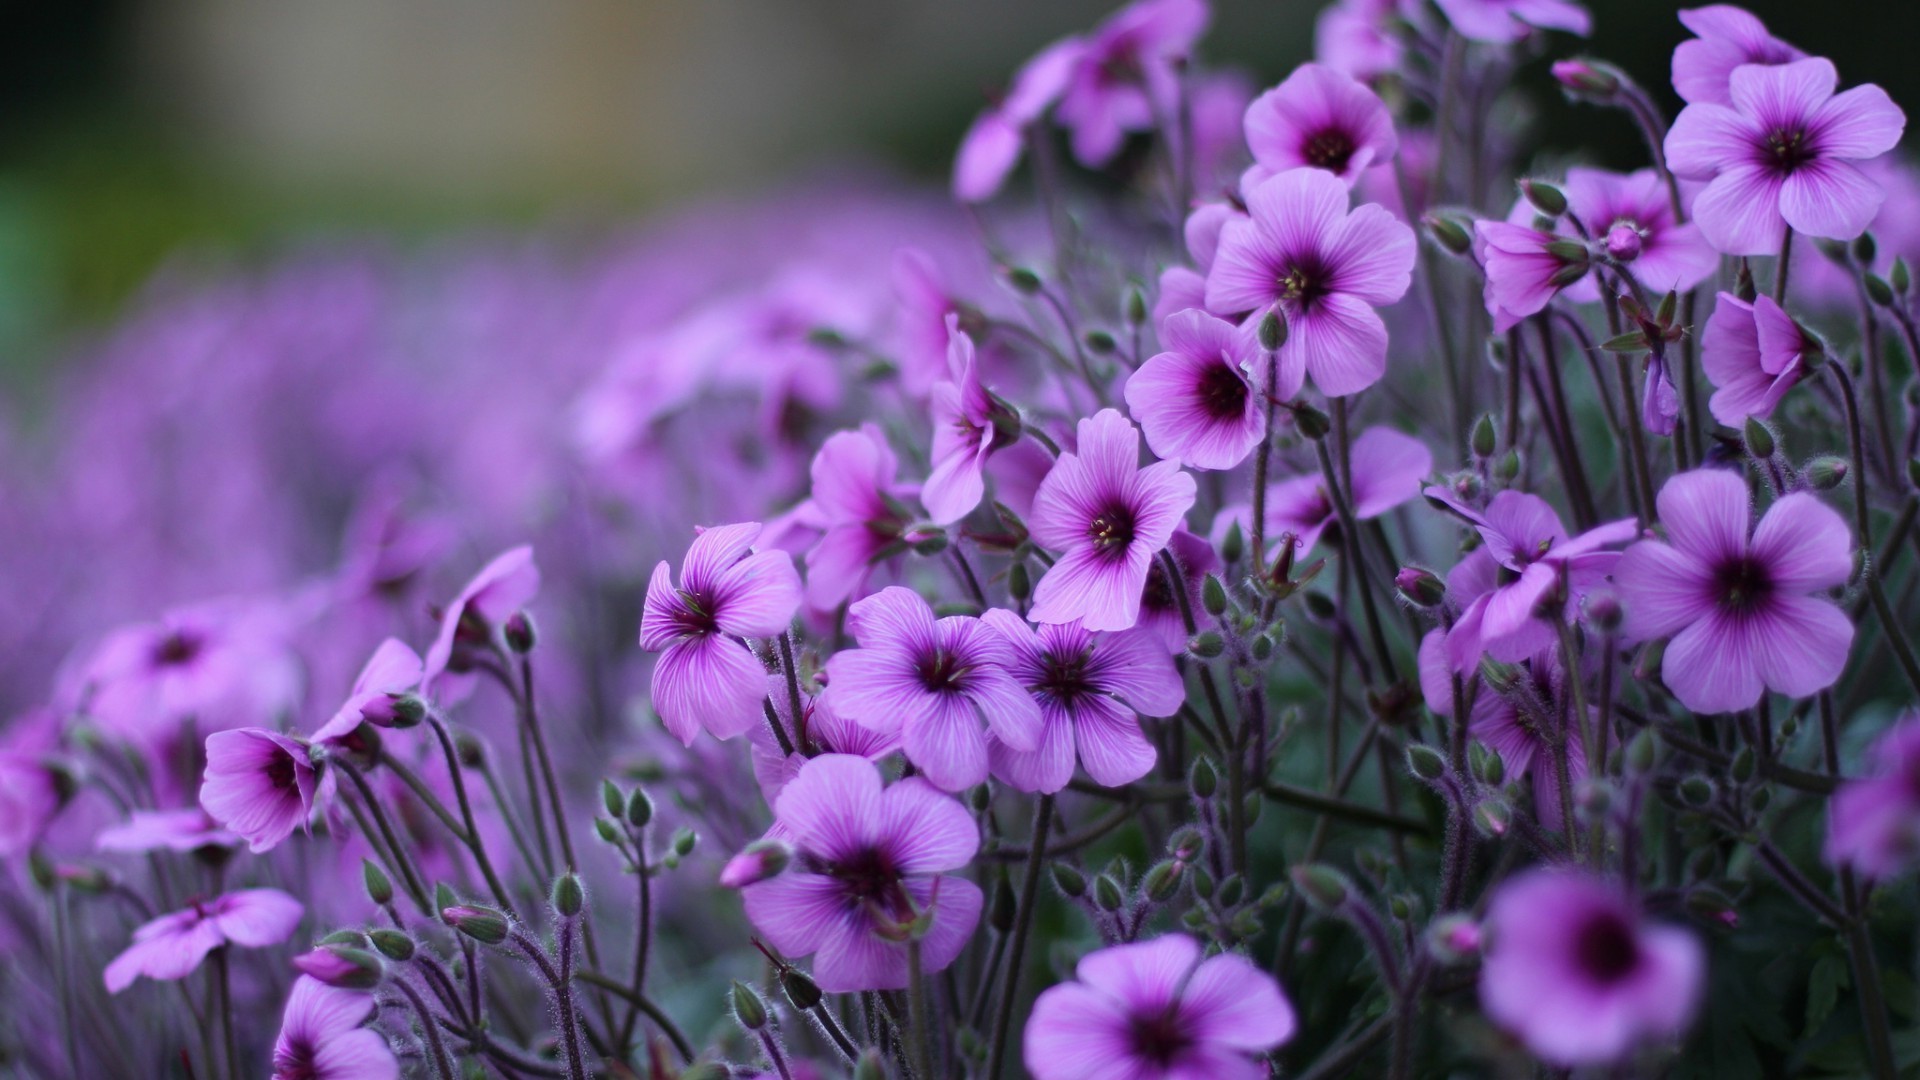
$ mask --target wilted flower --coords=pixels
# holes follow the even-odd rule
[[[104,984],[111,993],[118,993],[142,975],[157,980],[177,980],[194,971],[211,950],[229,944],[256,949],[277,944],[289,938],[304,912],[303,906],[288,894],[274,889],[249,889],[220,895],[152,920],[134,931],[134,943],[109,963],[104,972]]]

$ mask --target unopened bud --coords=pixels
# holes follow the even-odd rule
[[[532,652],[537,642],[537,630],[530,614],[523,610],[511,614],[502,627],[503,636],[510,649],[517,654],[524,655]]]
[[[1107,912],[1117,911],[1124,906],[1124,895],[1118,882],[1110,875],[1100,874],[1093,881],[1093,896],[1096,906]]]
[[[1566,212],[1568,204],[1565,195],[1555,186],[1540,180],[1522,179],[1519,184],[1522,195],[1535,210],[1548,217],[1557,218]]]
[[[1042,288],[1041,278],[1032,270],[1020,267],[1009,267],[1004,272],[1007,282],[1016,292],[1028,296],[1037,294]]]
[[[1446,774],[1446,760],[1437,750],[1424,744],[1414,743],[1407,746],[1406,755],[1409,770],[1417,778],[1431,782],[1439,780]]]
[[[1470,437],[1470,449],[1474,457],[1481,459],[1491,458],[1497,448],[1497,434],[1493,417],[1489,414],[1483,414],[1475,424]]]
[[[1401,569],[1396,575],[1394,581],[1396,590],[1414,606],[1425,609],[1435,608],[1444,600],[1446,593],[1445,582],[1431,571],[1419,567],[1409,566]]]
[[[352,990],[369,990],[379,985],[384,977],[384,965],[379,956],[365,950],[341,945],[322,945],[292,959],[293,966],[304,974],[333,987]]]
[[[690,828],[683,826],[675,831],[671,839],[671,847],[674,853],[683,859],[694,850],[699,836]]]
[[[1641,253],[1644,246],[1644,237],[1638,228],[1630,224],[1621,223],[1610,229],[1606,236],[1606,248],[1608,256],[1620,263],[1633,262]]]
[[[1346,902],[1350,890],[1345,877],[1336,870],[1322,864],[1301,864],[1293,867],[1289,873],[1295,889],[1317,907],[1326,910],[1338,908]]]
[[[551,903],[556,913],[563,918],[572,918],[579,914],[584,904],[584,892],[580,881],[577,876],[570,872],[557,877],[550,894]]]
[[[603,779],[601,792],[606,813],[611,817],[617,819],[623,816],[625,808],[625,798],[618,787],[611,780]]]
[[[1450,914],[1438,917],[1430,924],[1426,939],[1430,951],[1442,964],[1455,965],[1471,961],[1478,956],[1483,945],[1484,936],[1479,925],[1469,916],[1462,914]]]
[[[1066,863],[1057,862],[1051,865],[1051,874],[1055,884],[1065,896],[1076,899],[1086,894],[1087,884],[1085,876],[1080,870]]]
[[[1315,441],[1323,439],[1331,430],[1331,422],[1326,415],[1311,406],[1302,404],[1293,409],[1297,429],[1303,437]]]
[[[1246,883],[1244,876],[1237,874],[1231,874],[1219,882],[1217,891],[1218,905],[1224,908],[1231,908],[1237,906],[1245,895]]]
[[[1231,521],[1221,543],[1221,558],[1228,564],[1237,563],[1244,553],[1245,541],[1244,533],[1237,519]]]
[[[1196,827],[1189,825],[1177,829],[1168,839],[1166,849],[1169,855],[1178,860],[1185,862],[1193,862],[1205,850],[1205,840],[1203,835]]]
[[[1262,318],[1257,327],[1257,337],[1260,347],[1265,351],[1271,353],[1282,347],[1288,336],[1288,325],[1285,316],[1277,309],[1270,309]]]
[[[1736,928],[1739,924],[1739,915],[1732,902],[1723,894],[1709,887],[1701,887],[1688,891],[1685,903],[1690,913],[1703,920],[1728,929]]]
[[[1117,343],[1111,333],[1098,329],[1091,329],[1084,333],[1082,339],[1087,350],[1095,355],[1105,356],[1113,353],[1117,347]]]
[[[1621,89],[1621,80],[1617,74],[1584,58],[1575,58],[1556,62],[1551,67],[1552,75],[1568,93],[1577,97],[1602,104],[1612,101]]]
[[[1903,256],[1895,258],[1889,273],[1889,282],[1894,291],[1904,297],[1909,291],[1911,284],[1910,267]]]
[[[1218,632],[1209,630],[1194,635],[1188,642],[1187,651],[1194,656],[1204,659],[1208,659],[1220,656],[1225,648],[1224,640]]]
[[[1498,838],[1504,836],[1510,827],[1512,819],[1512,809],[1504,799],[1490,798],[1482,801],[1474,807],[1473,819],[1476,829],[1489,838]]]
[[[368,932],[368,936],[379,953],[389,959],[400,962],[410,961],[417,947],[412,938],[403,932],[389,928],[377,928]]]
[[[509,925],[504,915],[491,909],[475,905],[454,905],[441,910],[441,919],[458,932],[482,944],[497,945],[506,939],[509,931]]]
[[[384,907],[391,903],[393,896],[393,887],[386,873],[376,864],[369,859],[363,859],[363,880],[365,888],[370,898],[376,906]]]
[[[1149,308],[1143,290],[1136,285],[1129,290],[1126,301],[1125,313],[1128,324],[1133,327],[1138,327],[1146,323],[1149,313]]]
[[[719,876],[719,883],[724,887],[737,889],[778,876],[789,866],[794,852],[791,846],[779,839],[763,839],[750,844],[726,864]]]
[[[1745,783],[1751,779],[1754,774],[1756,765],[1756,759],[1751,747],[1743,745],[1735,754],[1730,764],[1729,773],[1733,780],[1738,783]]]
[[[1863,283],[1869,299],[1877,306],[1888,307],[1893,304],[1895,297],[1894,291],[1885,279],[1874,273],[1869,272],[1863,275]]]
[[[1007,587],[1010,597],[1019,602],[1023,602],[1031,595],[1032,589],[1031,576],[1024,561],[1015,561],[1010,565],[1007,575]]]
[[[1702,775],[1695,774],[1684,778],[1679,785],[1679,791],[1683,799],[1687,804],[1698,807],[1707,805],[1713,799],[1714,789],[1711,780]]]
[[[1877,245],[1872,232],[1864,232],[1852,242],[1852,257],[1862,266],[1870,266],[1875,260],[1877,253]]]
[[[1211,798],[1217,789],[1218,780],[1217,771],[1209,758],[1202,756],[1196,759],[1190,770],[1190,788],[1194,796],[1203,800]]]
[[[1202,581],[1202,600],[1204,610],[1210,615],[1218,617],[1225,612],[1228,600],[1224,585],[1217,576],[1208,573]]]
[[[1475,742],[1469,746],[1469,765],[1474,778],[1481,783],[1490,787],[1497,787],[1504,782],[1504,760],[1497,751],[1483,743]]]
[[[823,995],[817,983],[809,974],[795,967],[787,966],[781,970],[779,977],[782,989],[790,1003],[800,1011],[809,1011],[820,1005]]]
[[[412,693],[401,693],[387,696],[384,714],[387,726],[398,729],[406,729],[416,726],[424,721],[427,714],[427,706],[424,700]]]
[[[1427,214],[1422,219],[1422,223],[1431,237],[1444,249],[1453,255],[1464,255],[1471,250],[1472,243],[1470,235],[1462,224],[1453,218],[1435,214]]]
[[[1495,476],[1504,482],[1510,482],[1517,478],[1520,471],[1520,459],[1517,450],[1509,449],[1497,462],[1495,468]]]
[[[1762,461],[1772,458],[1776,449],[1776,443],[1772,430],[1763,422],[1756,417],[1748,416],[1744,423],[1743,434],[1746,447],[1751,456]]]
[[[1616,593],[1609,589],[1599,589],[1588,594],[1583,601],[1583,607],[1588,623],[1603,634],[1612,634],[1618,631],[1624,620],[1624,610]]]
[[[1804,473],[1808,485],[1816,490],[1825,491],[1834,489],[1844,482],[1849,472],[1849,464],[1846,459],[1829,455],[1814,458],[1805,466]]]
[[[1142,891],[1149,900],[1158,903],[1163,903],[1171,899],[1178,890],[1183,876],[1183,866],[1176,861],[1165,860],[1150,868],[1142,880]]]
[[[768,1020],[765,1004],[756,990],[742,981],[734,980],[731,987],[730,1000],[735,1019],[749,1032],[757,1032],[766,1027]]]

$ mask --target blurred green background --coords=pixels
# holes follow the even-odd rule
[[[970,116],[1022,58],[1053,37],[1090,26],[1115,5],[1103,0],[380,0],[7,0],[0,32],[0,387],[15,390],[57,345],[112,314],[166,257],[183,250],[242,257],[295,235],[376,228],[406,237],[462,226],[565,222],[589,229],[679,197],[751,189],[829,162],[867,161],[937,180]],[[1847,82],[1878,81],[1900,102],[1920,101],[1911,43],[1920,35],[1920,5],[1904,0],[1765,1],[1751,5],[1779,35],[1837,60]],[[1271,84],[1310,53],[1315,0],[1221,0],[1206,50]],[[1663,87],[1669,51],[1682,35],[1670,2],[1594,0],[1597,32],[1588,49]],[[1638,162],[1631,131],[1614,116],[1564,106],[1535,71],[1546,145],[1593,148],[1610,165]]]

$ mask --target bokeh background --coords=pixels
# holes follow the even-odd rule
[[[1093,23],[1113,5],[1097,0],[330,0],[7,0],[0,32],[0,392],[30,401],[37,373],[115,311],[169,257],[243,257],[318,234],[376,231],[405,238],[459,228],[552,225],[594,229],[694,195],[757,191],[780,179],[853,159],[937,181],[981,96],[1042,42]],[[1920,100],[1910,43],[1920,37],[1920,5],[1897,0],[1758,0],[1749,4],[1777,33],[1816,54],[1846,57],[1848,82],[1878,81],[1899,101]],[[1269,85],[1309,54],[1314,0],[1220,0],[1207,48]],[[1596,0],[1593,50],[1659,86],[1679,30],[1671,2]],[[1632,134],[1613,115],[1572,110],[1542,93],[1542,142],[1595,146],[1632,163]]]

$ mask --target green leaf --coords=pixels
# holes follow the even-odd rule
[[[1833,1012],[1840,994],[1850,983],[1850,971],[1845,957],[1836,950],[1825,948],[1814,964],[1808,978],[1807,1003],[1803,1040],[1810,1040]]]

